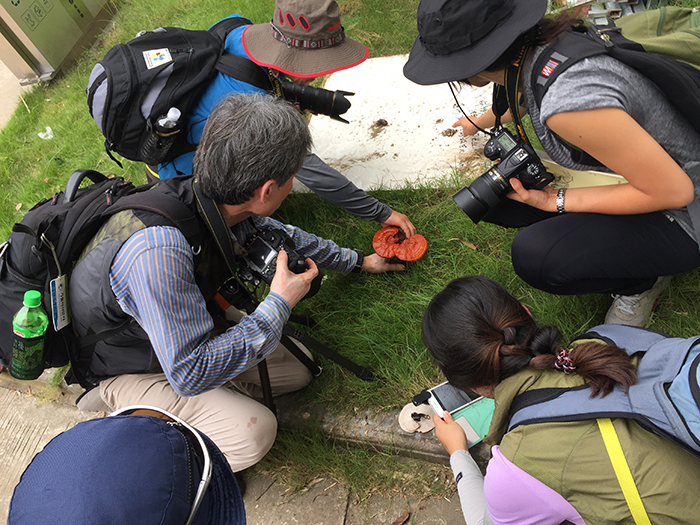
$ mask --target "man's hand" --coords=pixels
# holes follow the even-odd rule
[[[451,455],[458,450],[467,450],[467,441],[465,433],[461,426],[455,422],[449,412],[444,411],[442,418],[436,415],[433,415],[436,436],[449,454]]]
[[[407,216],[398,212],[392,210],[392,214],[390,216],[386,221],[381,223],[381,227],[394,226],[400,228],[408,238],[415,234],[417,230],[407,217]]]
[[[390,263],[389,260],[382,257],[375,253],[371,254],[372,255],[365,256],[361,268],[369,273],[379,274],[388,271],[405,271],[405,264],[399,263]]]
[[[296,274],[290,271],[288,267],[288,254],[282,249],[277,256],[276,271],[270,286],[270,291],[275,293],[282,297],[292,309],[308,292],[313,280],[318,274],[318,269],[314,261],[309,258],[306,259],[307,270],[300,274]]]

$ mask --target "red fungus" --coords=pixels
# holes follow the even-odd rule
[[[390,226],[381,229],[373,236],[373,248],[378,255],[389,259],[393,257],[405,262],[416,261],[423,257],[427,250],[427,241],[421,234],[415,234],[409,238],[406,238],[404,233],[396,227]]]

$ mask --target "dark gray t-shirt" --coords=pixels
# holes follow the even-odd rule
[[[542,100],[541,109],[536,107],[530,80],[534,63],[544,47],[534,49],[533,57],[526,63],[524,72],[525,106],[530,114],[534,130],[544,149],[554,161],[563,166],[573,169],[585,170],[591,168],[574,162],[568,149],[563,146],[545,124],[547,119],[557,113],[612,107],[624,110],[662,146],[690,177],[695,187],[695,199],[689,206],[665,211],[669,219],[677,221],[686,232],[700,244],[700,136],[667,99],[660,89],[645,77],[619,61],[606,56],[598,56],[585,59],[570,67],[554,81]],[[619,136],[619,147],[621,151],[625,146],[627,137]]]

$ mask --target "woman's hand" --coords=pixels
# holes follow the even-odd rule
[[[524,203],[541,210],[551,212],[556,212],[556,198],[557,190],[547,186],[542,190],[532,189],[525,189],[518,178],[512,177],[509,181],[514,191],[508,193],[507,197],[513,200]]]
[[[436,436],[450,456],[457,450],[467,450],[467,441],[465,432],[459,424],[455,422],[449,412],[444,411],[442,419],[436,415],[433,416]]]
[[[452,129],[461,126],[463,130],[463,135],[465,137],[474,135],[480,130],[471,122],[466,117],[462,117],[456,122],[452,125]],[[471,117],[471,121],[476,121],[478,117]]]

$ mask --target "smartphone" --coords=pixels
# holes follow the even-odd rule
[[[448,411],[456,422],[462,427],[466,434],[468,447],[480,442],[488,432],[494,409],[494,400],[459,390],[446,382],[427,390],[431,394],[427,401],[437,416],[442,417],[444,410]]]
[[[432,408],[435,414],[441,417],[445,410],[451,413],[461,408],[481,397],[473,393],[468,393],[456,388],[447,382],[441,384],[427,390],[431,394],[427,401]]]

